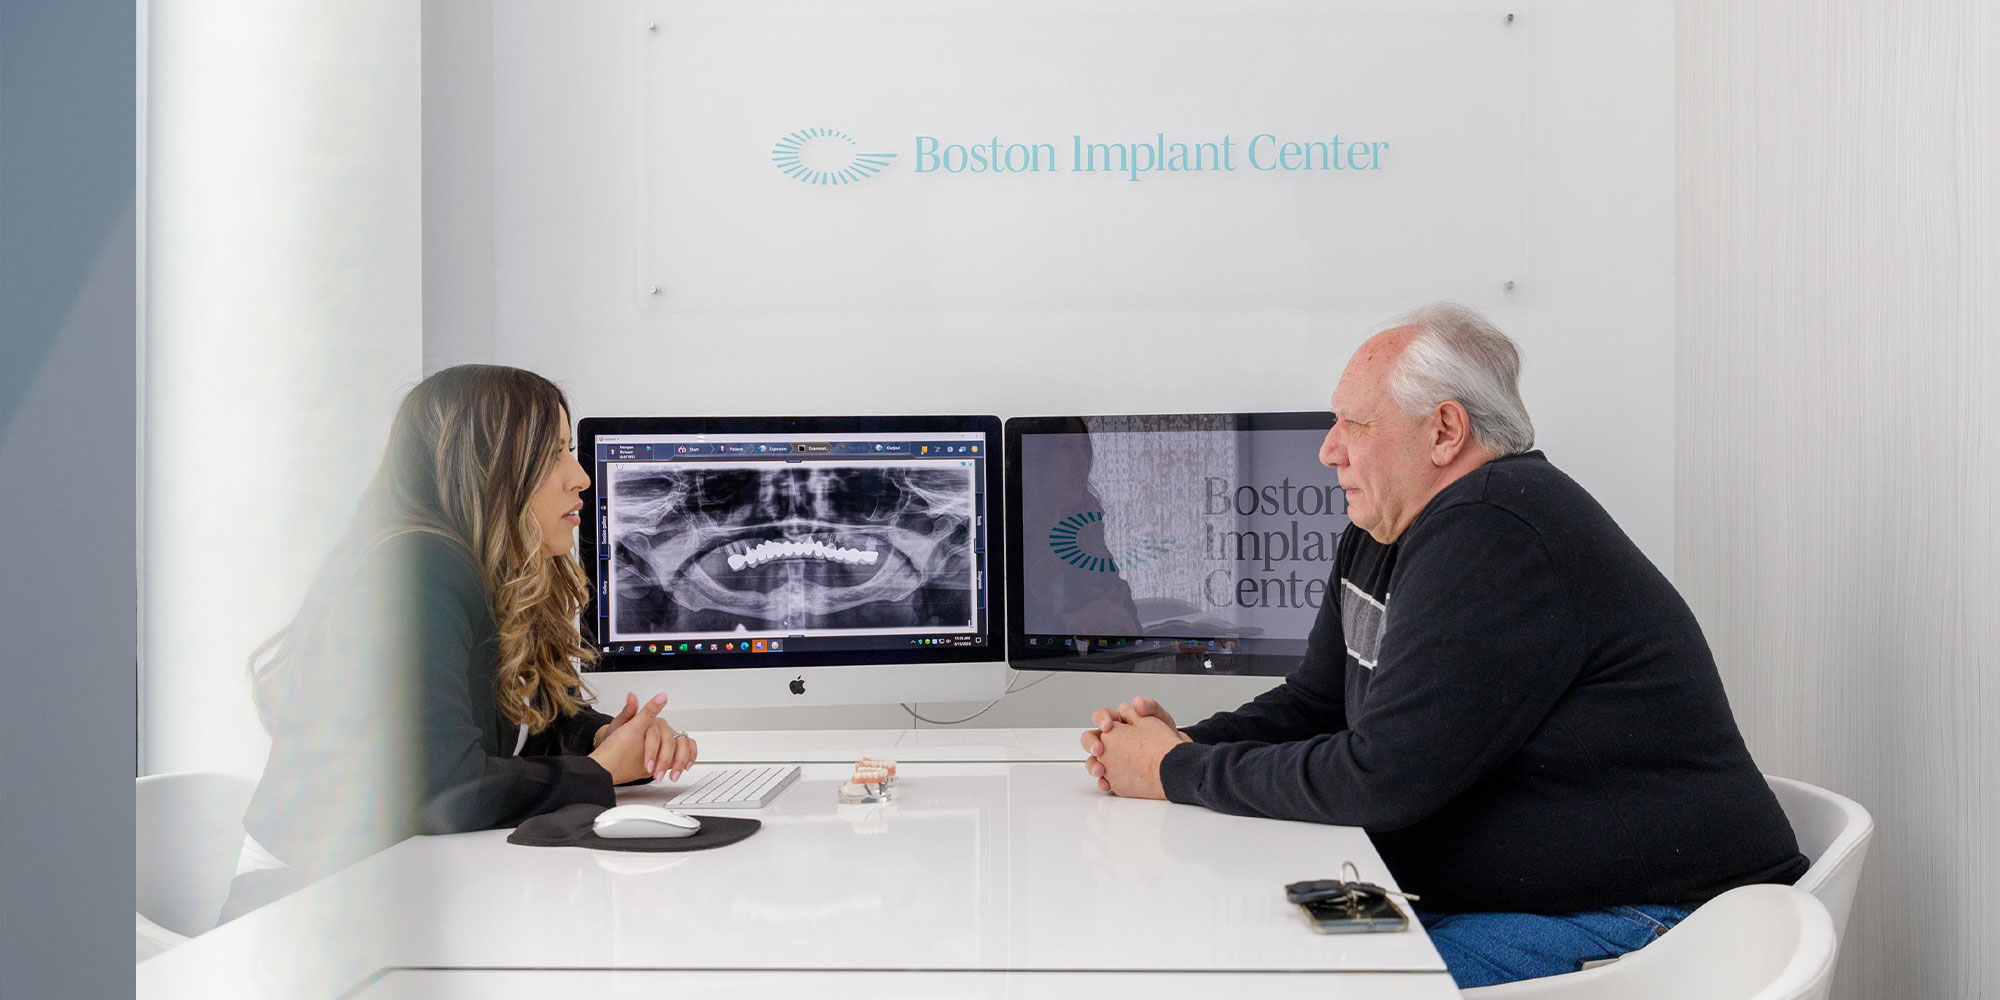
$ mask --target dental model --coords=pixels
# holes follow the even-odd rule
[[[897,773],[897,762],[892,759],[865,757],[856,762],[855,778],[851,779],[857,783],[864,783],[861,777],[865,772],[871,775],[879,775],[880,783],[894,786]]]
[[[896,761],[873,758],[864,758],[857,762],[848,782],[837,789],[837,802],[849,804],[887,801],[891,796],[891,790],[895,783]]]

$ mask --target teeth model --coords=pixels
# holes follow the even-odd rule
[[[776,559],[796,559],[807,558],[832,561],[853,565],[874,565],[878,559],[878,552],[832,546],[815,540],[797,541],[768,540],[730,554],[727,559],[730,568],[737,571],[758,566]]]

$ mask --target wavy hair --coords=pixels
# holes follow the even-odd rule
[[[497,705],[502,718],[537,732],[587,706],[589,695],[578,669],[595,661],[595,651],[582,642],[576,620],[591,587],[573,553],[545,556],[541,531],[529,503],[561,455],[560,436],[568,401],[554,383],[526,370],[496,365],[461,365],[437,372],[414,387],[401,402],[392,424],[387,451],[352,520],[292,622],[254,651],[249,661],[255,699],[267,730],[274,729],[283,695],[299,682],[291,668],[300,650],[322,634],[342,593],[366,556],[384,541],[413,531],[443,536],[465,550],[479,568],[498,631]]]

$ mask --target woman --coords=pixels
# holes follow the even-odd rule
[[[470,364],[440,371],[410,390],[395,416],[386,455],[349,526],[291,624],[251,656],[256,702],[273,747],[245,819],[246,843],[222,918],[226,921],[409,836],[509,826],[579,801],[611,806],[614,784],[678,776],[696,759],[695,741],[658,719],[664,693],[640,706],[632,695],[616,718],[593,711],[577,668],[595,659],[575,624],[589,585],[571,550],[588,477],[573,453],[566,400],[553,384],[530,371]]]

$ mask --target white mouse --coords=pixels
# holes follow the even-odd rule
[[[617,805],[599,814],[593,821],[593,831],[597,837],[609,839],[654,838],[677,838],[690,836],[700,831],[701,823],[697,818],[661,806],[644,804]]]

